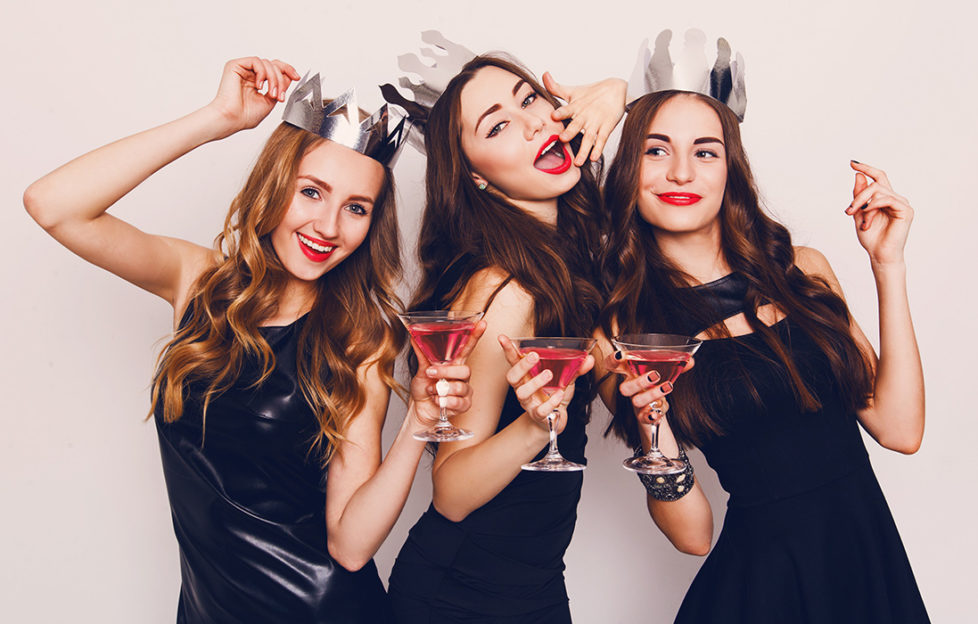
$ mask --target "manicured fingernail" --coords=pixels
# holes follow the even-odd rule
[[[854,159],[851,159],[851,162],[858,164],[863,164],[859,161]]]
[[[616,360],[620,360],[623,359],[623,353],[620,351],[616,351],[614,354],[614,356]]]
[[[868,206],[869,205],[868,202],[864,204],[860,207],[860,210],[865,210]]]
[[[649,372],[646,376],[649,382],[653,383],[658,380],[661,376],[655,371]]]
[[[662,391],[665,393],[670,393],[673,389],[673,384],[669,382],[667,382],[661,386]]]
[[[426,373],[427,375],[432,377],[437,376],[437,369],[433,368],[427,368]]]
[[[528,361],[532,362],[530,363],[534,363],[539,360],[539,355],[535,352],[530,352],[527,356]]]

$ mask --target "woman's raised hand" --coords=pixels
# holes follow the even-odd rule
[[[224,68],[217,94],[209,106],[213,107],[228,124],[222,136],[227,136],[240,130],[254,128],[271,112],[277,102],[284,101],[286,92],[292,82],[301,78],[292,66],[279,60],[270,60],[257,57],[246,57],[228,61]]]
[[[884,171],[852,160],[849,165],[856,171],[852,202],[845,212],[853,218],[859,242],[868,252],[873,263],[879,265],[902,263],[904,259],[904,249],[914,212],[907,199],[895,193]]]
[[[575,157],[575,164],[580,167],[585,163],[589,154],[592,161],[596,161],[601,157],[606,141],[624,113],[627,85],[626,81],[616,78],[610,78],[587,85],[577,86],[565,86],[557,83],[549,72],[543,74],[544,87],[553,95],[564,100],[568,103],[556,109],[552,116],[556,120],[572,119],[560,136],[560,141],[569,142],[579,133],[583,134],[580,148]]]
[[[487,326],[485,320],[480,320],[475,326],[467,343],[459,352],[453,362],[443,365],[431,363],[412,339],[411,344],[418,360],[418,371],[412,379],[410,386],[410,397],[414,404],[420,430],[426,429],[439,421],[440,407],[444,406],[450,416],[470,410],[472,391],[469,381],[471,372],[465,361],[485,331]]]
[[[506,376],[507,381],[513,389],[521,406],[534,422],[544,430],[548,430],[547,416],[555,411],[559,414],[555,419],[554,426],[557,433],[562,432],[566,422],[566,408],[574,396],[574,381],[563,390],[559,390],[548,396],[542,391],[553,378],[551,370],[544,370],[531,378],[530,372],[539,362],[539,357],[534,351],[523,356],[508,337],[501,334],[498,340],[511,367]],[[590,371],[594,364],[594,358],[589,354],[581,364],[574,378]]]

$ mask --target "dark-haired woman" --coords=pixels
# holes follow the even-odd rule
[[[574,165],[574,146],[559,139],[566,127],[554,118],[555,102],[526,70],[502,58],[482,56],[470,61],[450,83],[430,111],[426,125],[427,195],[418,248],[424,276],[410,308],[485,311],[487,334],[467,360],[478,385],[471,408],[453,421],[476,435],[468,440],[439,444],[432,469],[433,503],[413,528],[398,557],[390,578],[390,591],[398,622],[570,622],[563,576],[563,555],[571,539],[582,482],[581,472],[548,473],[520,471],[522,465],[542,455],[548,441],[546,414],[559,406],[559,450],[570,460],[583,463],[591,381],[580,377],[575,391],[538,401],[535,392],[546,379],[513,377],[514,393],[506,379],[512,365],[497,340],[515,355],[507,336],[589,336],[600,308],[594,253],[600,242],[600,198],[593,170]],[[590,357],[581,372],[591,367]]]
[[[631,107],[607,182],[605,200],[613,219],[603,265],[611,290],[602,318],[602,333],[667,332],[704,338],[693,369],[678,381],[669,416],[661,421],[660,447],[667,456],[679,457],[681,447],[699,446],[730,496],[722,533],[685,597],[676,622],[861,622],[928,622],[905,551],[870,464],[859,430],[860,424],[881,446],[907,454],[918,450],[924,429],[923,377],[908,305],[903,251],[913,211],[905,199],[894,193],[883,171],[855,162],[854,202],[844,211],[853,218],[859,242],[868,251],[880,298],[880,360],[847,309],[839,284],[824,256],[812,249],[792,246],[788,230],[762,213],[735,116],[724,104],[700,94],[665,90],[645,96]],[[656,524],[679,550],[704,556],[710,549],[713,529],[709,503],[699,487],[677,479],[647,480],[648,508]],[[614,431],[631,445],[648,448],[648,406],[672,389],[654,379],[632,378],[616,387],[613,380],[602,391],[615,406]],[[613,356],[601,364],[620,371]]]
[[[393,362],[404,340],[399,324],[389,323],[399,304],[393,290],[400,272],[396,216],[390,171],[383,160],[284,122],[272,133],[242,191],[234,201],[214,249],[144,233],[105,211],[155,171],[202,144],[253,127],[267,116],[298,75],[288,64],[250,57],[227,62],[216,98],[209,105],[175,121],[107,145],[70,162],[31,185],[23,197],[29,213],[57,240],[81,257],[166,300],[173,308],[176,333],[161,356],[153,387],[154,408],[173,519],[181,556],[182,585],[176,621],[189,623],[244,622],[376,623],[390,620],[390,609],[372,558],[403,506],[424,447],[410,435],[432,423],[439,408],[431,400],[434,378],[452,378],[445,404],[453,411],[469,406],[466,366],[424,366],[411,383],[409,413],[385,460],[381,462],[381,432],[391,387]]]

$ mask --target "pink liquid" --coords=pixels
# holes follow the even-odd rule
[[[446,363],[452,361],[467,342],[476,323],[470,321],[439,321],[437,322],[417,323],[409,326],[408,330],[424,355],[433,363]]]
[[[550,370],[552,374],[552,381],[542,389],[546,394],[552,394],[558,390],[565,388],[575,377],[581,364],[587,356],[587,352],[578,349],[560,348],[524,348],[519,351],[524,355],[535,351],[540,358],[537,364],[533,366],[529,374],[532,378],[544,370]]]
[[[631,350],[626,353],[626,359],[629,369],[637,376],[645,375],[652,371],[656,371],[660,377],[660,383],[674,382],[685,367],[691,357],[690,353],[664,350]]]

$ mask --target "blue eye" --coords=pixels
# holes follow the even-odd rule
[[[491,128],[487,135],[487,138],[491,138],[503,130],[508,123],[509,122],[499,122]]]
[[[320,195],[319,191],[315,188],[311,187],[307,187],[300,190],[301,194],[312,199],[319,199]]]
[[[368,211],[362,205],[358,204],[352,204],[346,207],[348,210],[357,215],[364,216],[368,214]]]
[[[534,102],[537,98],[539,94],[532,92],[523,100],[521,104],[522,108],[525,108]]]

